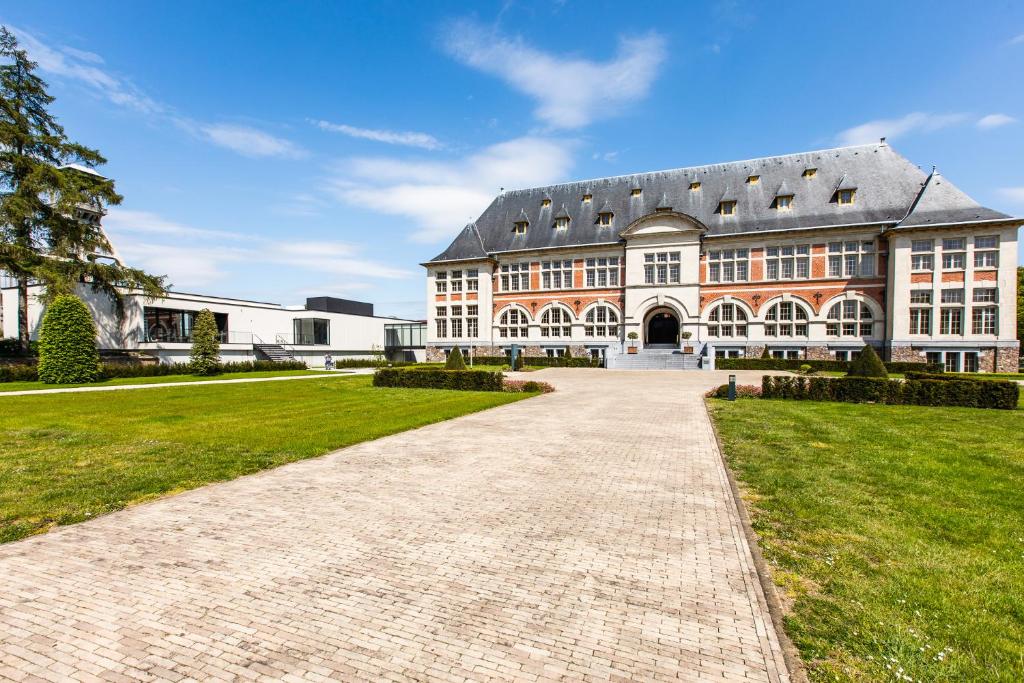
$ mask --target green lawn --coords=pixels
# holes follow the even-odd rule
[[[743,399],[736,402],[709,400],[731,469],[737,477],[762,548],[788,604],[786,628],[809,667],[811,680],[1024,681],[1024,415],[1020,411],[869,405]]]
[[[260,378],[299,375],[308,375],[325,374],[322,370],[284,370],[280,371],[265,371],[226,373],[213,376],[179,375],[121,378],[117,378],[89,384],[47,384],[40,382],[12,382],[0,383],[0,392],[82,387],[145,384],[158,384],[172,382],[198,382],[231,379]]]
[[[532,394],[374,388],[368,375],[285,382],[174,387],[111,392],[18,396],[1,399],[0,425],[0,543],[47,530],[51,525],[73,523],[141,501],[330,452],[334,449],[526,398]]]

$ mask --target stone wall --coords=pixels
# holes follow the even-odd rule
[[[1001,372],[1014,373],[1019,371],[1019,348],[1015,347],[1004,347],[997,349],[996,371]]]
[[[805,359],[810,360],[832,360],[833,356],[827,346],[808,346],[805,350]]]
[[[920,349],[906,346],[895,346],[889,348],[888,360],[892,362],[923,362],[924,360],[920,355]]]

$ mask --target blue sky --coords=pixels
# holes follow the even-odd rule
[[[510,188],[796,152],[887,137],[896,149],[926,169],[936,163],[946,176],[986,206],[1024,216],[1024,3],[851,3],[630,3],[612,2],[398,3],[179,2],[15,3],[0,9],[0,21],[15,30],[51,85],[55,112],[73,139],[100,149],[125,201],[105,221],[115,245],[130,262],[168,276],[177,290],[295,304],[312,295],[328,294],[373,301],[379,313],[420,317],[426,313],[421,263],[439,252],[503,187]]]

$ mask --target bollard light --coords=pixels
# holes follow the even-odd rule
[[[736,375],[730,373],[729,377],[728,390],[728,401],[736,401]]]

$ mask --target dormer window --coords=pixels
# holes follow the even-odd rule
[[[689,185],[689,190],[693,191],[697,191],[701,189],[701,183],[699,182],[691,182]]]
[[[546,208],[551,206],[551,199],[547,198],[543,199],[541,204],[542,208]]]
[[[513,234],[520,235],[524,235],[526,232],[528,224],[526,221],[518,221],[513,224]]]
[[[748,185],[757,185],[760,181],[760,175],[749,175],[746,181]]]
[[[592,200],[592,195],[590,194],[584,194],[582,197],[582,202],[585,203],[590,203]]]
[[[641,196],[642,190],[639,188],[633,188],[631,191],[630,196],[633,197],[637,197]]]
[[[612,224],[613,214],[610,212],[601,212],[598,217],[598,225],[602,227],[610,227]]]
[[[735,200],[724,200],[719,203],[718,211],[721,215],[726,216],[736,215],[737,203]]]
[[[854,203],[856,191],[855,189],[842,189],[837,192],[837,200],[840,205],[851,205]]]
[[[812,168],[807,168],[803,171],[802,176],[807,179],[813,178],[817,172],[816,168],[810,167]]]
[[[567,229],[570,221],[569,217],[559,217],[555,219],[554,224],[555,229]]]
[[[793,195],[784,195],[776,197],[775,202],[775,208],[778,210],[790,210],[792,207]]]

